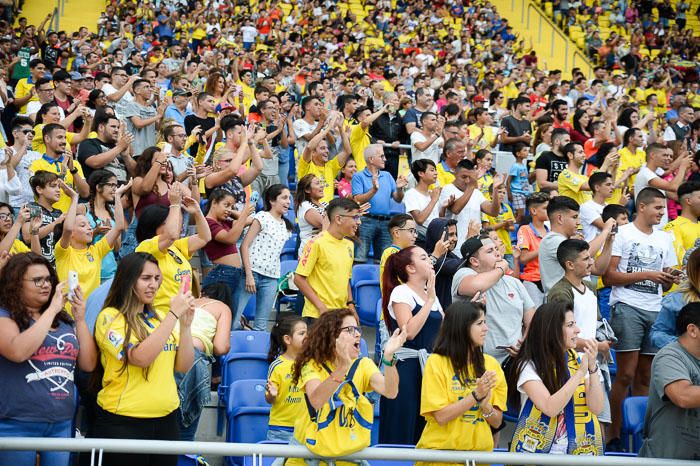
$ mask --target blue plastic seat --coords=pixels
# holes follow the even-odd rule
[[[632,396],[626,398],[623,402],[622,408],[623,422],[621,430],[621,436],[623,443],[627,445],[627,451],[638,453],[642,443],[642,434],[644,426],[644,420],[647,407],[648,398],[645,396]],[[632,442],[630,446],[629,439],[630,435],[632,438]]]
[[[353,285],[361,281],[369,280],[380,281],[379,272],[379,265],[373,264],[355,264],[352,269],[352,273],[351,284]]]
[[[353,298],[356,304],[356,308],[362,325],[375,327],[379,324],[376,318],[376,307],[378,299],[381,299],[381,291],[378,280],[361,280],[354,285],[353,290]]]
[[[281,277],[283,277],[290,272],[295,271],[298,265],[298,261],[294,259],[285,259],[281,258]],[[294,307],[297,299],[296,295],[286,296],[278,295],[278,298],[276,302],[276,309],[279,311],[281,303],[288,304]]]
[[[240,330],[231,332],[230,347],[229,353],[267,353],[269,350],[270,336],[270,332],[254,331],[244,331]]]
[[[261,379],[239,380],[232,383],[229,391],[226,411],[228,423],[226,434],[226,441],[234,443],[256,443],[266,439],[269,421],[270,406],[265,399],[265,392],[266,378]],[[243,457],[227,457],[228,464],[243,464]]]

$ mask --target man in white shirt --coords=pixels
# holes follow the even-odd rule
[[[55,102],[54,95],[54,88],[52,78],[40,78],[35,84],[35,88],[39,101],[31,101],[27,104],[26,115],[33,121],[35,121],[36,115],[43,104]],[[65,119],[65,111],[59,106],[59,110],[62,120]]]
[[[616,345],[617,374],[612,386],[610,398],[612,417],[609,436],[614,447],[619,442],[622,413],[622,403],[631,384],[635,394],[644,395],[648,392],[651,362],[658,349],[652,344],[649,334],[661,308],[662,290],[668,290],[675,283],[680,281],[680,274],[671,273],[671,268],[677,265],[677,259],[670,234],[654,229],[662,220],[666,207],[666,197],[657,189],[649,187],[639,192],[636,197],[637,215],[633,222],[620,227],[614,242],[610,262],[603,278],[605,283],[612,286],[610,305],[612,309],[610,322],[618,341]]]
[[[445,123],[444,117],[438,117],[434,112],[425,112],[420,116],[421,128],[410,135],[411,142],[411,151],[412,161],[423,159],[430,159],[436,166],[440,161],[440,157],[444,143],[444,139],[440,136]]]
[[[324,110],[321,102],[319,98],[314,96],[307,96],[302,101],[303,117],[294,121],[293,125],[296,141],[296,148],[298,157],[301,157],[309,141],[314,137],[322,130],[328,114]],[[335,140],[328,131],[327,141],[330,146],[335,146]]]
[[[120,67],[112,67],[111,72],[111,83],[107,83],[103,85],[101,90],[105,93],[107,100],[115,105],[115,113],[119,119],[123,119],[124,110],[127,104],[134,101],[134,96],[130,91],[133,84],[136,80],[140,79],[138,75],[129,76],[124,68]]]
[[[503,175],[497,174],[493,179],[493,199],[488,201],[478,189],[476,165],[471,160],[465,159],[458,163],[454,173],[455,177],[454,181],[443,188],[439,199],[440,211],[440,217],[455,218],[457,222],[458,245],[466,239],[470,221],[475,220],[481,223],[481,213],[496,217],[500,213],[501,201],[498,189],[504,182]],[[459,255],[456,249],[455,253]]]
[[[11,169],[16,174],[15,179],[20,183],[20,189],[9,192],[9,204],[17,210],[23,205],[34,201],[34,194],[29,182],[31,175],[29,168],[34,161],[41,158],[42,154],[31,149],[34,136],[33,121],[26,117],[15,117],[11,123],[11,129],[14,140],[14,145],[5,149],[12,153],[7,169],[9,181],[13,180],[9,177]]]
[[[664,143],[676,140],[681,140],[688,136],[690,132],[691,126],[695,118],[695,114],[693,108],[683,104],[678,110],[678,120],[674,123],[669,125],[665,130],[663,136]]]
[[[583,232],[584,241],[590,242],[601,233],[604,227],[604,223],[602,217],[603,210],[607,204],[605,200],[611,196],[615,188],[612,179],[612,175],[606,172],[594,172],[587,181],[592,192],[592,199],[583,203],[580,207],[580,216]],[[620,205],[625,205],[629,199],[629,195],[621,197]]]

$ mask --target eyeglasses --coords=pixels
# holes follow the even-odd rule
[[[27,279],[23,279],[26,281],[32,281],[36,287],[42,287],[47,284],[51,285],[51,276],[45,276],[43,277],[38,277]]]
[[[0,215],[0,221],[3,221],[8,219],[12,220],[13,218],[12,214],[7,214],[3,213],[1,214]]]
[[[53,92],[54,90],[54,88],[50,88],[46,89],[36,89],[40,92]]]
[[[417,233],[417,229],[415,228],[399,228],[398,231],[406,231],[413,235],[416,235]]]
[[[348,326],[344,327],[341,327],[341,332],[345,332],[351,335],[356,335],[354,334],[362,335],[362,328],[358,326]]]
[[[114,189],[118,187],[118,183],[105,183],[101,186],[104,186],[108,187],[112,189]]]
[[[173,251],[169,249],[168,250],[168,254],[175,260],[178,265],[181,265],[183,262],[181,258]]]
[[[234,159],[230,158],[228,159],[220,159],[219,162],[222,163],[228,163],[232,161]]]
[[[362,216],[360,215],[352,215],[342,214],[338,214],[339,216],[344,217],[348,217],[354,219],[352,220],[356,222],[360,221]]]
[[[26,135],[27,135],[31,134],[32,136],[35,135],[35,131],[32,129],[25,129],[21,132]]]

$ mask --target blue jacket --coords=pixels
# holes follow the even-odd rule
[[[686,303],[683,298],[683,293],[679,292],[673,292],[664,297],[662,301],[661,309],[657,318],[651,329],[650,337],[653,344],[660,349],[672,342],[676,341],[677,337],[676,332],[676,320],[679,313]]]

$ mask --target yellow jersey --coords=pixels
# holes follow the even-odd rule
[[[364,149],[370,145],[369,128],[365,129],[362,128],[361,124],[352,125],[349,140],[353,157],[357,165],[357,171],[362,171],[366,166],[366,162],[364,156]]]
[[[296,273],[307,278],[311,287],[328,309],[347,308],[349,282],[352,274],[352,268],[354,257],[354,247],[353,242],[345,238],[337,239],[326,230],[318,236],[313,238],[308,241],[300,258]],[[306,298],[302,316],[317,318],[321,315],[318,309]]]
[[[30,94],[35,85],[30,75],[29,77],[20,79],[17,83],[15,87],[15,98],[19,99],[26,96]],[[20,114],[26,114],[27,106],[29,102],[38,101],[38,97],[36,94],[29,99],[29,100],[19,111]]]
[[[25,243],[18,239],[15,239],[10,249],[9,254],[13,255],[16,254],[31,252],[31,250]]]
[[[513,212],[510,206],[506,203],[502,203],[499,215],[495,217],[485,214],[482,215],[483,221],[488,223],[491,226],[501,223],[509,219],[515,220]],[[498,236],[504,244],[505,248],[505,254],[512,254],[513,252],[512,244],[509,230],[505,228],[501,228],[496,230]]]
[[[42,154],[46,153],[46,147],[43,140],[43,128],[46,124],[39,124],[34,126],[35,135],[32,141],[32,149]],[[70,132],[66,131],[66,135],[67,145],[72,145],[72,141],[77,135],[77,133]]]
[[[674,248],[679,266],[682,264],[687,251],[700,243],[700,222],[694,222],[684,217],[680,216],[663,226],[665,231],[672,235]]]
[[[97,404],[104,410],[114,414],[140,418],[154,418],[166,416],[179,407],[179,397],[174,375],[175,359],[179,341],[179,325],[174,328],[162,350],[148,369],[129,364],[123,371],[125,353],[133,346],[140,343],[132,331],[129,342],[125,342],[126,322],[122,313],[116,308],[107,307],[100,312],[97,318],[94,335],[100,353],[101,363],[104,369],[102,387],[97,396]],[[143,324],[149,334],[153,333],[161,323],[155,313],[149,311],[139,314],[137,321]]]
[[[588,182],[588,176],[574,172],[567,168],[560,173],[557,181],[559,196],[566,196],[578,202],[579,206],[586,202],[592,198],[591,192],[582,189],[582,186]]]
[[[320,202],[329,203],[334,197],[334,182],[342,167],[340,165],[336,157],[326,162],[323,166],[319,166],[312,162],[306,162],[303,157],[300,157],[298,161],[298,180],[310,173],[318,177],[324,190],[324,195]]]
[[[33,174],[41,170],[47,171],[57,175],[69,186],[75,190],[74,175],[69,171],[63,171],[62,159],[54,161],[45,156],[32,162],[28,170]],[[60,198],[52,207],[66,213],[70,207],[71,199],[66,193],[61,190]],[[84,176],[81,164],[77,160],[73,160],[74,167],[79,175],[84,179]]]
[[[63,248],[58,240],[56,243],[54,251],[56,270],[58,276],[59,282],[63,282],[67,280],[69,271],[75,271],[78,275],[78,280],[82,290],[85,299],[100,285],[101,265],[103,259],[112,249],[107,240],[106,237],[102,237],[98,242],[83,249],[77,249],[69,245],[67,248]]]
[[[267,379],[276,385],[278,393],[275,401],[272,405],[270,413],[269,428],[273,430],[279,430],[292,431],[296,420],[303,415],[303,411],[306,407],[303,394],[297,385],[292,384],[292,374],[295,360],[280,356],[270,364]]]
[[[443,160],[438,164],[436,168],[437,174],[437,185],[444,187],[451,183],[455,180],[455,176],[453,173]]]

